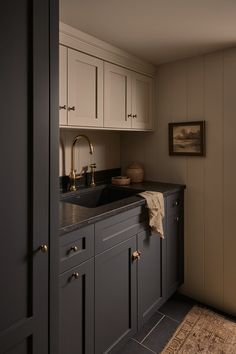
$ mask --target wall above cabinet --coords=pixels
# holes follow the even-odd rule
[[[60,64],[60,97],[59,101],[60,119],[60,127],[67,128],[79,128],[113,130],[152,130],[153,113],[155,108],[153,99],[155,90],[154,82],[154,77],[156,70],[155,66],[144,62],[126,53],[121,50],[71,27],[61,23],[60,26],[60,46],[59,50]]]

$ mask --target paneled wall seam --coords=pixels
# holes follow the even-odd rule
[[[203,263],[203,289],[204,297],[206,297],[206,286],[205,282],[206,276],[206,271],[205,260],[206,254],[205,250],[206,234],[206,223],[205,225],[206,217],[206,210],[205,206],[206,200],[206,189],[205,191],[206,183],[206,168],[205,163],[206,165],[206,160],[204,157],[203,168]],[[206,56],[204,56],[203,59],[203,113],[202,120],[206,119]]]
[[[224,210],[225,212],[224,205],[224,172],[225,168],[224,163],[224,121],[225,103],[225,99],[224,101],[225,93],[225,51],[223,51],[222,60],[222,109],[222,194],[223,198],[222,203],[223,201],[222,216],[222,257],[223,261],[222,264],[223,270],[222,275],[223,273],[222,286],[223,284],[222,294],[223,300],[222,298],[223,308],[225,305],[225,299],[224,280],[224,231]]]

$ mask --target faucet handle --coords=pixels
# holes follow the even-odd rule
[[[96,163],[92,163],[91,165],[90,163],[91,173],[91,181],[90,186],[92,187],[96,186],[95,179],[95,175]]]

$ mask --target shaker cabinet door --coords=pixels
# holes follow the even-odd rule
[[[129,337],[137,331],[137,311],[136,306],[137,302],[136,281],[136,261],[132,261],[132,255],[136,248],[136,236],[133,237],[106,251],[100,254],[95,257],[95,354],[112,353],[112,350],[119,347],[125,343]]]
[[[67,48],[61,45],[59,47],[59,121],[60,125],[67,125]]]
[[[90,354],[94,353],[94,272],[94,259],[91,259],[75,267],[64,273],[60,277],[60,354]]]
[[[159,235],[151,232],[150,227],[148,229],[138,234],[138,250],[141,252],[140,259],[138,262],[138,324],[139,330],[143,325],[160,306],[160,304],[163,299],[163,286],[162,281],[163,263],[163,259],[162,254],[163,244],[162,240]]]
[[[1,217],[0,298],[0,354],[48,354],[50,345],[48,336],[49,322],[49,275],[49,231],[53,229],[49,219],[49,173],[49,143],[56,144],[55,138],[50,137],[49,125],[53,126],[49,112],[53,112],[54,104],[49,98],[50,85],[55,86],[54,78],[50,77],[49,64],[49,58],[55,58],[55,70],[57,71],[57,57],[49,45],[49,35],[54,42],[54,27],[52,23],[55,15],[49,14],[50,0],[22,0],[13,2],[7,1],[1,1],[1,7],[2,17],[0,23],[0,29],[2,34],[1,45],[0,88],[2,105],[1,111],[0,147],[2,152],[1,161],[1,168],[2,172],[0,179],[2,187],[0,213]],[[49,76],[52,80],[49,86]]]
[[[91,127],[89,126],[103,127],[103,61],[101,60],[85,54],[68,48],[68,125],[73,126],[84,126]]]
[[[132,117],[131,104],[131,92],[132,72],[124,68],[105,62],[104,65],[104,126],[108,128],[131,128]]]
[[[152,103],[153,95],[153,79],[149,77],[137,73],[133,73],[132,82],[132,109],[133,115],[132,124],[132,128],[137,129],[151,129],[152,127],[153,101]]]

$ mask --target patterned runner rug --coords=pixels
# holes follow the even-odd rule
[[[194,306],[187,315],[174,334],[162,352],[162,354],[173,354],[178,353],[191,354],[195,354],[199,353],[204,354],[236,354],[236,323],[227,319],[224,317],[205,308]]]

